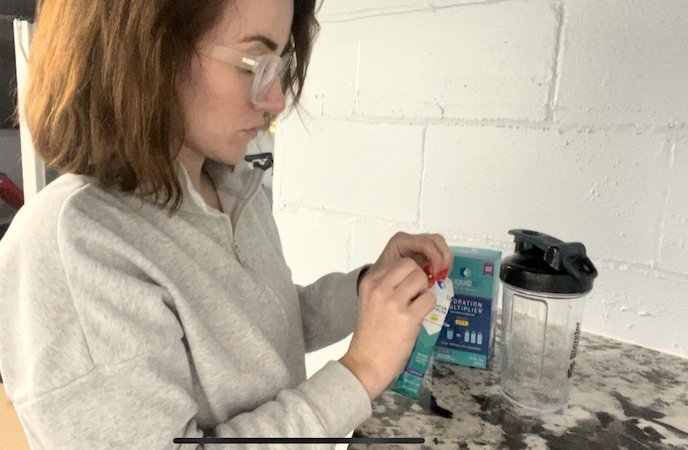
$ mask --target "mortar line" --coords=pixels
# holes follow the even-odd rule
[[[413,7],[400,9],[384,10],[374,10],[369,12],[351,13],[338,18],[334,17],[329,18],[326,16],[319,20],[322,23],[343,23],[350,22],[383,16],[393,16],[413,12],[433,11],[425,6],[420,7]]]
[[[395,8],[362,11],[343,14],[339,17],[326,15],[319,19],[320,23],[342,23],[368,19],[384,16],[392,16],[415,12],[425,12],[432,13],[438,10],[467,7],[490,5],[508,2],[514,0],[478,0],[473,2],[435,6],[430,2],[424,5]]]
[[[303,211],[324,213],[334,217],[353,220],[357,223],[371,222],[392,226],[396,228],[404,228],[424,230],[422,224],[408,220],[396,220],[391,218],[362,213],[350,212],[301,204],[282,202],[280,213],[297,213]],[[607,257],[594,257],[594,262],[597,267],[617,271],[627,271],[633,273],[641,273],[652,277],[665,276],[673,280],[688,281],[688,273],[672,271],[664,268],[658,269],[654,263],[649,263],[625,261]],[[482,245],[501,250],[505,252],[513,250],[513,242],[505,239],[464,234],[452,229],[434,226],[432,231],[440,234],[451,241],[462,241],[466,243]]]
[[[362,213],[350,212],[301,204],[291,204],[284,202],[280,213],[297,213],[301,211],[324,213],[334,217],[361,222],[369,222],[389,225],[398,228],[417,228],[424,231],[422,224],[408,220],[396,220],[391,218]],[[594,262],[597,267],[617,271],[627,271],[633,273],[640,273],[657,278],[662,276],[679,281],[688,281],[688,273],[673,271],[662,268],[657,268],[655,263],[649,263],[625,261],[607,257],[594,257]],[[463,234],[455,230],[434,225],[432,231],[440,234],[451,241],[462,241],[466,243],[484,245],[505,251],[513,250],[513,242],[503,239]]]
[[[666,233],[665,234],[665,230],[668,218],[668,213],[669,205],[671,197],[671,192],[668,188],[667,192],[660,224],[660,233],[658,245],[658,250],[659,260],[662,261],[663,257],[663,251]],[[669,186],[671,186],[671,182],[675,176],[675,170],[674,165],[675,159],[676,143],[672,141],[670,152],[670,175]]]
[[[354,93],[354,115],[357,112],[359,104],[359,96],[360,76],[360,72],[361,68],[360,64],[361,48],[361,43],[360,38],[357,43],[356,68],[355,80]]]
[[[418,210],[417,221],[419,225],[421,224],[422,210],[423,209],[422,204],[424,189],[425,167],[426,143],[428,127],[427,126],[423,128],[422,136],[421,151],[421,163],[420,174],[419,187]]]
[[[470,2],[464,2],[460,3],[450,4],[435,6],[433,3],[434,0],[430,0],[429,5],[432,10],[437,10],[455,8],[459,8],[476,6],[493,5],[495,4],[512,2],[515,0],[478,0]]]
[[[670,135],[676,139],[680,140],[688,138],[688,123],[682,123],[679,127],[673,126],[644,125],[632,124],[616,124],[600,126],[596,124],[574,123],[559,123],[510,119],[505,118],[497,119],[466,119],[458,118],[422,117],[356,116],[337,115],[318,116],[318,120],[356,122],[375,124],[407,125],[484,126],[490,126],[500,128],[520,128],[566,131],[606,132],[608,131],[617,132],[652,133],[663,136]]]
[[[397,219],[358,212],[345,211],[318,206],[314,206],[301,203],[296,203],[282,202],[280,212],[292,214],[304,211],[314,213],[319,213],[340,219],[352,219],[361,222],[372,222],[398,226],[403,226],[408,225],[412,226],[417,223],[412,219]]]
[[[273,136],[273,147],[272,151],[274,160],[273,162],[272,183],[272,202],[271,209],[273,214],[279,210],[279,204],[282,200],[281,198],[282,194],[281,191],[282,173],[281,169],[282,163],[282,133],[281,126],[276,126],[274,135]]]
[[[347,235],[347,271],[353,270],[353,240],[354,228],[356,224],[356,220],[352,220]]]
[[[557,2],[553,6],[558,24],[554,48],[554,55],[552,71],[552,77],[549,88],[546,116],[546,120],[550,122],[554,122],[554,114],[558,98],[560,81],[562,49],[563,47],[563,35],[565,27],[565,19],[564,6],[561,2]]]

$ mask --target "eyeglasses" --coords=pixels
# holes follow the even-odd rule
[[[251,92],[250,100],[255,104],[262,102],[265,98],[276,78],[282,78],[286,69],[289,65],[293,51],[289,51],[282,57],[275,55],[263,55],[255,57],[220,45],[211,44],[202,46],[198,49],[201,53],[213,58],[233,65],[242,69],[250,71],[254,73],[254,81]]]

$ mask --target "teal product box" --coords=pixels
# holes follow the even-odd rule
[[[418,400],[423,378],[428,368],[436,341],[442,330],[445,318],[453,298],[453,284],[449,278],[443,281],[437,281],[430,290],[436,295],[436,308],[425,316],[421,328],[405,370],[400,374],[395,383],[392,390],[413,400]]]
[[[441,332],[434,349],[434,358],[437,360],[484,369],[488,368],[488,363],[493,355],[499,290],[499,272],[501,261],[501,251],[463,247],[450,247],[454,255],[452,271],[450,277],[453,281],[454,295]]]

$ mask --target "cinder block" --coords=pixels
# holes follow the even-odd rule
[[[601,125],[634,124],[664,125],[679,122],[688,123],[688,85],[685,80],[688,69],[688,2],[672,0],[629,0],[620,2],[615,0],[583,0],[565,2],[566,24],[561,62],[559,94],[556,104],[556,120],[563,122]]]
[[[583,325],[584,330],[688,358],[688,347],[685,335],[686,325],[688,321],[688,303],[685,298],[688,287],[688,281],[675,277],[667,277],[658,272],[648,270],[610,269],[599,263],[597,267],[600,273],[592,291],[586,299],[586,307]]]
[[[336,23],[322,24],[321,32],[315,42],[302,97],[302,103],[305,109],[313,116],[318,116],[323,114],[334,115],[349,115],[353,114],[355,103],[355,84],[358,65],[357,60],[358,50],[357,25],[348,23],[340,24]]]
[[[353,221],[339,215],[332,215],[324,212],[310,211],[299,208],[286,208],[275,212],[275,217],[278,227],[286,260],[292,272],[293,281],[297,284],[308,285],[329,272],[346,272],[353,268],[348,264],[349,242]]]
[[[358,89],[357,115],[413,118],[420,117],[478,119],[497,119],[502,118],[537,121],[545,118],[554,59],[558,18],[547,2],[495,2],[470,6],[415,12],[369,18],[358,31],[361,44]]]
[[[510,228],[531,228],[567,240],[584,242],[593,256],[623,261],[649,262],[657,259],[659,236],[670,169],[670,157],[663,138],[657,135],[637,135],[631,132],[597,132],[512,128],[431,126],[427,131],[421,214],[421,226],[466,236],[512,239],[507,233]]]
[[[672,172],[667,190],[668,199],[665,212],[664,225],[660,235],[661,243],[660,255],[658,268],[676,273],[688,274],[688,267],[686,263],[688,259],[688,138],[675,144]]]
[[[285,152],[279,159],[280,182],[279,197],[275,201],[293,205],[301,204],[313,207],[394,220],[417,221],[420,181],[423,127],[417,126],[331,121],[307,122],[310,135],[295,115],[277,126],[276,152]]]

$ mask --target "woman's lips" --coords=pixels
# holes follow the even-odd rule
[[[250,138],[254,138],[257,137],[258,133],[259,130],[256,128],[251,129],[243,130],[243,132],[247,134]]]

